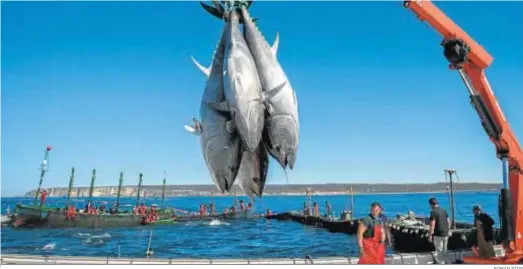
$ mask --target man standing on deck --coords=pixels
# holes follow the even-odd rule
[[[332,209],[330,204],[327,200],[325,203],[326,209],[326,218],[330,219],[331,217],[332,212],[331,211]]]
[[[487,214],[482,212],[481,207],[477,205],[473,206],[474,220],[474,224],[477,229],[477,248],[479,256],[486,258],[490,258],[496,256],[493,243],[493,232],[494,220]]]
[[[429,198],[429,204],[431,208],[430,221],[429,235],[428,240],[434,244],[436,253],[434,257],[435,263],[440,264],[445,264],[441,259],[447,250],[449,231],[450,224],[450,220],[446,211],[440,207],[436,198]]]
[[[385,247],[384,243],[386,239],[386,235],[383,226],[383,224],[379,216],[382,207],[377,202],[371,203],[371,213],[360,222],[358,226],[357,239],[360,255],[358,264],[385,264]]]
[[[315,217],[318,217],[319,215],[319,208],[317,203],[315,202],[313,202],[313,208],[314,212],[313,210],[314,213],[313,213]]]
[[[41,200],[40,207],[42,207],[43,209],[47,195],[47,193],[46,189],[43,189],[40,194],[41,196]]]

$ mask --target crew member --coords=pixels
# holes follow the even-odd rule
[[[487,214],[482,211],[480,206],[476,205],[473,207],[474,219],[474,223],[477,229],[477,245],[472,247],[477,249],[477,255],[485,258],[489,258],[497,256],[494,249],[493,238],[493,232],[494,220]]]
[[[214,202],[211,202],[210,205],[210,209],[211,215],[215,215],[216,211],[215,213],[215,206]]]
[[[231,208],[231,212],[234,212],[232,213],[236,212],[236,205],[233,205]]]
[[[69,220],[74,220],[75,218],[75,207],[74,205],[70,205],[67,209],[66,214],[66,218],[64,219]]]
[[[44,206],[47,195],[47,191],[45,189],[40,192],[41,197],[41,201],[40,206],[42,207]]]
[[[309,216],[310,215],[309,208],[310,207],[308,207],[306,202],[304,202],[304,210],[303,214],[306,216]]]
[[[247,206],[247,210],[251,210],[252,208],[252,204],[250,201]]]
[[[228,213],[229,212],[228,208],[225,208],[224,211],[224,213]]]
[[[135,205],[133,208],[132,213],[136,215],[139,213],[139,210],[137,206]]]
[[[245,205],[243,200],[240,200],[239,207],[240,205],[240,211],[244,211],[245,209]]]
[[[332,213],[332,209],[330,204],[327,200],[325,203],[326,209],[326,213],[325,217],[330,218],[330,217]]]
[[[272,213],[271,209],[267,209],[266,215],[268,216],[272,216],[273,213]]]
[[[147,207],[146,209],[145,203],[142,202],[139,208],[138,209],[138,213],[143,216],[145,215],[146,211]]]
[[[358,264],[385,264],[385,248],[384,244],[386,237],[382,222],[379,216],[382,207],[377,202],[371,203],[371,213],[359,223],[357,234],[358,244],[360,255]]]
[[[429,235],[428,240],[434,244],[436,252],[434,256],[435,263],[440,264],[445,264],[441,259],[445,254],[447,250],[448,238],[449,234],[450,220],[446,211],[440,207],[438,201],[434,198],[429,198],[429,204],[432,210],[430,216],[430,222]]]
[[[99,206],[99,209],[100,213],[105,213],[106,206],[107,205],[103,204]]]
[[[319,216],[319,208],[317,203],[315,201],[313,204],[314,214],[314,216],[317,217]]]

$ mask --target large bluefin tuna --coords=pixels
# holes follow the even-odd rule
[[[239,15],[235,8],[226,7],[227,9],[224,13],[229,29],[226,41],[224,68],[224,86],[226,101],[219,104],[215,104],[210,106],[217,111],[230,111],[232,118],[243,142],[245,149],[252,152],[257,149],[261,140],[264,124],[264,115],[265,109],[262,98],[262,89],[255,62],[251,54],[240,29],[239,20]]]
[[[267,152],[265,148],[262,143],[255,152],[251,152],[247,151],[243,153],[242,160],[236,182],[237,181],[245,194],[252,199],[256,196],[261,197],[263,193],[264,188],[267,177],[269,164],[269,160]]]
[[[202,98],[202,102],[200,108],[201,123],[194,119],[194,126],[186,125],[185,128],[192,133],[200,136],[202,152],[212,179],[221,192],[228,192],[232,187],[239,170],[242,157],[241,141],[235,129],[233,121],[229,113],[225,111],[219,112],[209,107],[209,105],[221,103],[225,100],[223,78],[223,65],[226,40],[229,29],[227,22],[222,32],[222,35],[217,48],[213,56],[212,64],[209,68],[205,68],[191,57],[194,62],[198,67],[208,78]]]
[[[296,95],[286,75],[277,59],[277,51],[279,43],[279,34],[277,34],[274,44],[271,48],[252,20],[245,5],[240,5],[242,17],[244,22],[244,36],[255,62],[263,89],[265,98],[265,104],[268,116],[265,121],[265,126],[263,139],[270,154],[277,159],[284,169],[288,166],[292,169],[295,163],[298,149],[299,135],[298,105]]]
[[[276,57],[279,43],[279,34],[276,35],[276,39],[272,47],[270,47],[263,36],[257,28],[247,10],[253,1],[233,1],[234,8],[240,7],[242,16],[240,18],[244,25],[244,36],[252,56],[255,62],[260,80],[263,90],[263,98],[267,112],[267,116],[263,132],[263,140],[269,152],[281,165],[284,169],[288,166],[293,169],[296,159],[299,141],[299,131],[298,108],[296,95],[285,73],[281,67]],[[215,8],[202,4],[207,11],[213,15],[220,18],[223,17],[224,8],[219,5],[216,1],[213,1]]]

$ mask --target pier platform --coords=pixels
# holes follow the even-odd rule
[[[20,265],[50,264],[71,265],[75,264],[82,265],[95,265],[108,264],[112,265],[123,264],[171,265],[220,264],[225,265],[272,264],[281,265],[298,264],[303,265],[305,264],[342,265],[358,264],[359,257],[312,257],[298,258],[276,259],[167,259],[145,258],[117,258],[109,257],[105,258],[91,257],[42,256],[30,255],[14,255],[8,254],[0,256],[1,264],[5,265],[9,264]],[[396,265],[400,265],[423,264],[421,265],[433,264],[434,252],[426,253],[393,254],[386,257],[386,264]],[[448,251],[446,255],[441,258],[448,264],[462,263],[463,257],[472,255],[471,251]],[[497,256],[504,256],[504,249],[499,245],[495,247]]]
[[[400,219],[398,215],[398,219],[391,219],[385,224],[388,229],[390,229],[393,241],[394,250],[403,253],[408,253],[429,252],[434,251],[434,245],[428,241],[429,231],[428,218],[421,217],[417,217],[411,220],[405,219]],[[286,212],[267,216],[267,218],[283,221],[292,221],[300,223],[304,225],[325,229],[334,233],[343,233],[355,236],[360,219],[348,220],[337,220],[331,219],[321,216],[307,216],[298,212]],[[448,249],[453,251],[468,250],[476,243],[476,230],[472,224],[464,223],[456,223],[456,229],[451,229],[449,238]],[[501,243],[499,229],[495,229],[495,244]]]

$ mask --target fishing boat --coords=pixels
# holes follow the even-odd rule
[[[191,215],[186,215],[176,216],[169,219],[162,219],[155,221],[145,221],[141,224],[146,225],[158,225],[175,224],[181,222],[205,221],[220,220],[225,220],[252,219],[260,217],[251,211],[245,210],[244,211],[230,212],[217,214],[207,215],[201,215],[197,214]]]

